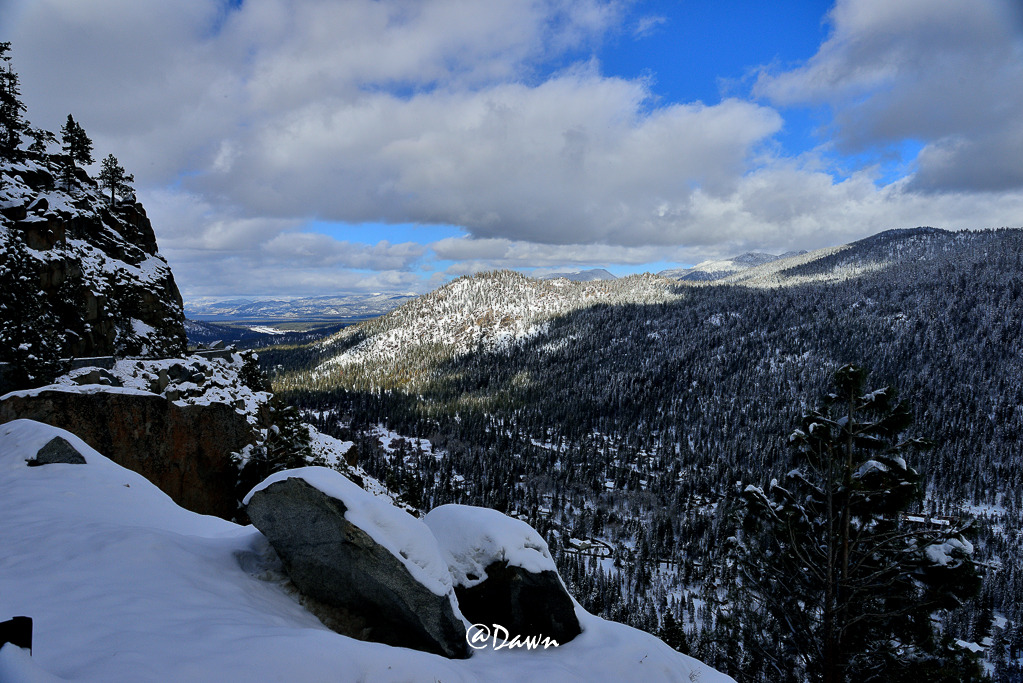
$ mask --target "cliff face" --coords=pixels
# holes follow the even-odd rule
[[[35,273],[38,280],[25,285],[38,287],[31,295],[42,293],[41,307],[45,311],[59,311],[61,326],[67,332],[62,355],[78,357],[107,355],[164,357],[184,354],[186,342],[182,299],[166,260],[159,254],[153,228],[141,204],[130,202],[111,203],[94,181],[81,172],[70,189],[65,187],[52,160],[0,164],[0,246],[5,246],[8,262],[20,258],[26,271]],[[0,307],[0,324],[19,315],[15,292],[2,292],[0,296],[11,305]]]
[[[239,471],[231,459],[232,452],[238,452],[254,441],[254,431],[244,415],[228,404],[179,405],[159,395],[97,387],[81,390],[56,387],[46,390],[9,394],[0,405],[0,424],[16,419],[27,418],[68,430],[119,464],[143,475],[183,507],[192,511],[229,519],[236,514],[235,485]]]

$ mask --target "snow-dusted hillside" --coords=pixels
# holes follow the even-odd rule
[[[382,317],[344,330],[318,344],[321,350],[328,357],[314,373],[314,377],[329,378],[332,374],[358,372],[380,383],[413,384],[432,363],[472,351],[499,349],[539,333],[551,318],[582,308],[599,304],[648,304],[669,302],[679,298],[677,282],[649,274],[605,281],[574,282],[563,279],[537,280],[512,271],[499,271],[461,278],[433,292],[411,301]]]
[[[545,650],[482,648],[466,660],[452,660],[413,650],[354,640],[327,629],[300,604],[280,576],[265,562],[266,540],[256,529],[183,510],[141,476],[116,465],[67,432],[24,419],[0,426],[0,580],[0,621],[22,614],[34,619],[33,652],[8,645],[0,649],[0,680],[13,682],[70,680],[108,683],[260,681],[410,681],[648,681],[722,683],[732,680],[640,631],[595,617],[576,607],[584,632],[569,643]],[[24,461],[55,436],[61,436],[86,457],[87,465],[55,464],[29,468]]]

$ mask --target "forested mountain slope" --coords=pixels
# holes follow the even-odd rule
[[[869,386],[891,385],[910,402],[915,416],[914,434],[937,440],[937,447],[916,457],[928,485],[928,510],[956,517],[979,512],[977,553],[990,563],[981,600],[948,619],[949,628],[968,640],[989,635],[978,614],[995,612],[1007,619],[1000,643],[1019,641],[1023,584],[1020,512],[1023,508],[1023,456],[1018,439],[1023,427],[1023,230],[951,233],[922,229],[883,233],[845,247],[770,263],[749,284],[671,285],[676,296],[649,303],[595,303],[552,318],[533,335],[503,347],[470,351],[423,366],[413,394],[367,382],[363,368],[353,365],[323,381],[323,375],[299,371],[278,376],[294,400],[318,412],[321,427],[360,438],[359,425],[383,423],[399,433],[428,437],[439,458],[396,457],[374,451],[372,438],[359,442],[370,467],[407,487],[420,487],[425,507],[454,500],[520,512],[565,548],[572,537],[597,539],[615,548],[616,566],[585,561],[569,551],[559,555],[563,571],[594,610],[651,629],[663,628],[668,611],[687,624],[687,639],[700,657],[727,668],[722,642],[728,631],[715,585],[729,581],[721,549],[735,529],[727,511],[741,483],[765,483],[788,463],[787,437],[805,410],[817,406],[835,368],[850,361],[870,368]],[[281,369],[310,360],[277,352],[266,358]],[[427,326],[419,345],[430,343]],[[395,358],[408,348],[396,343]]]

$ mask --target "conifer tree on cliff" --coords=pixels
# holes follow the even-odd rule
[[[80,165],[84,166],[95,162],[92,156],[93,146],[92,142],[83,129],[73,118],[69,113],[66,123],[61,129],[63,151],[65,156],[64,161],[64,173],[65,187],[70,189],[75,178],[77,167]]]
[[[9,55],[11,44],[7,42],[0,42],[0,160],[13,161],[19,157],[19,147],[22,137],[28,126],[22,115],[27,109],[20,99],[20,91],[18,74],[12,68]]]
[[[936,630],[931,616],[975,594],[981,584],[964,523],[942,526],[906,516],[907,509],[921,499],[921,477],[903,458],[910,452],[930,445],[921,439],[902,437],[912,420],[907,402],[898,402],[890,388],[864,392],[865,371],[852,365],[836,371],[834,391],[827,396],[825,411],[808,413],[789,438],[796,460],[782,482],[772,481],[767,490],[751,485],[744,490],[744,529],[736,554],[740,586],[735,603],[749,614],[736,618],[755,625],[744,637],[763,668],[759,680],[808,680],[829,683],[867,683],[885,681],[983,681],[976,659]]]
[[[45,297],[40,289],[38,270],[18,232],[0,227],[0,362],[11,363],[9,381],[18,389],[44,385],[66,370],[66,365],[61,359],[67,343],[66,332],[54,312],[45,304]]]
[[[115,206],[115,194],[123,198],[129,196],[134,192],[130,183],[134,182],[133,174],[127,174],[113,154],[109,154],[101,163],[101,168],[98,178],[102,187],[109,189],[110,195],[110,205]]]

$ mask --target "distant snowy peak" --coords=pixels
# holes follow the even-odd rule
[[[705,261],[690,268],[674,269],[665,270],[658,274],[662,276],[687,281],[709,281],[718,280],[734,273],[797,255],[807,253],[803,252],[789,252],[779,255],[757,252],[748,252],[729,259]]]
[[[556,272],[538,276],[538,279],[548,280],[563,278],[572,281],[580,282],[617,279],[616,276],[605,269],[600,268],[586,270],[563,272]]]

